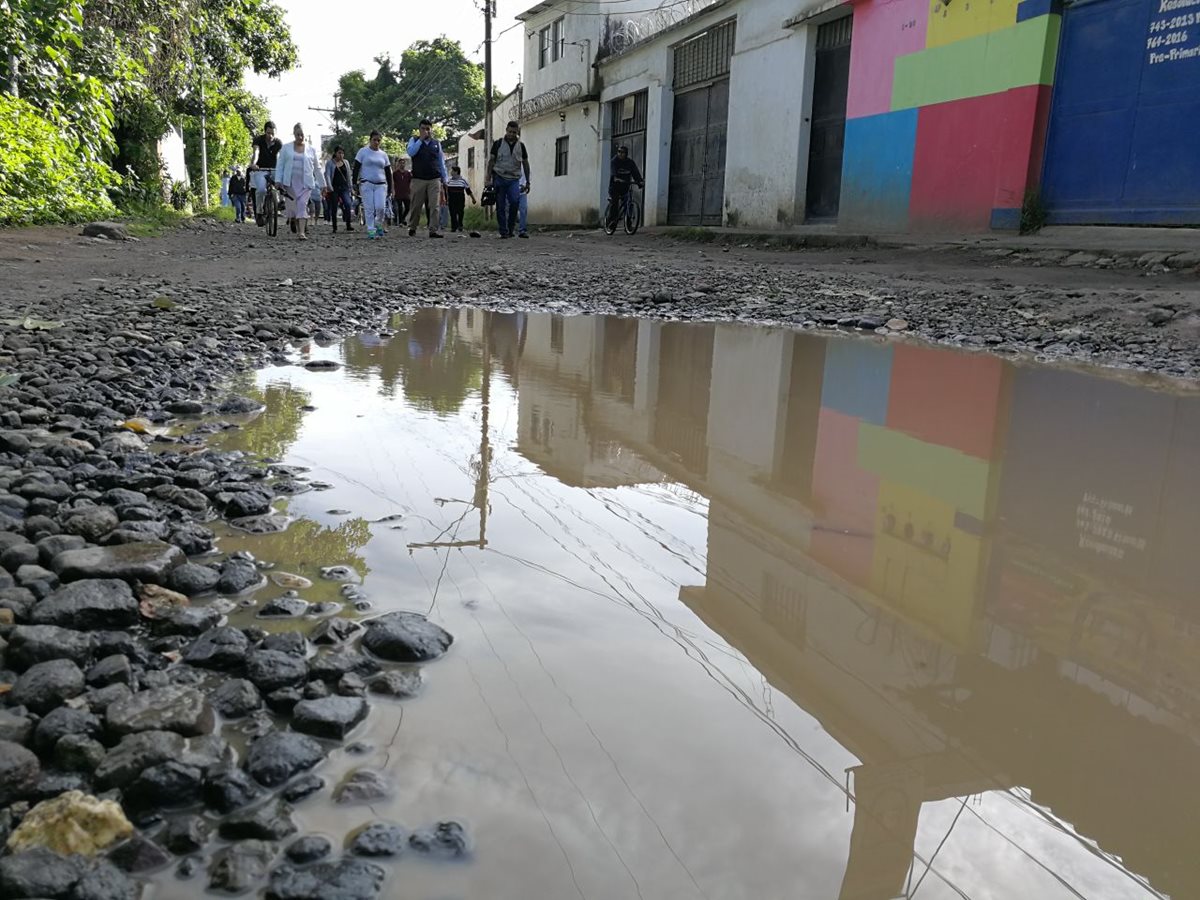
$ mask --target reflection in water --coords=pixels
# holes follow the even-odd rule
[[[242,382],[236,382],[233,386],[236,392],[251,398],[265,405],[265,410],[246,428],[238,430],[218,441],[222,448],[239,450],[265,458],[280,459],[296,440],[300,432],[304,415],[303,407],[310,403],[310,394],[285,382],[268,384],[261,388]]]
[[[402,549],[355,524],[343,553],[366,547],[358,561],[459,633],[453,655],[431,672],[443,690],[405,709],[421,720],[408,749],[426,780],[410,801],[456,803],[479,825],[478,882],[493,896],[845,898],[1200,896],[1200,869],[1193,850],[1200,734],[1200,638],[1192,548],[1200,528],[1200,399],[1123,382],[914,345],[720,326],[428,309],[398,320],[395,338],[346,341],[345,363],[389,398],[402,383],[406,405],[354,399],[352,382],[296,376],[366,417],[353,435],[322,439],[315,417],[296,446],[302,459],[329,461],[331,481],[355,481],[364,515],[402,502],[415,513]],[[302,559],[316,536],[302,535],[279,559]]]

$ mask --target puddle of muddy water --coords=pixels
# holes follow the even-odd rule
[[[322,566],[351,566],[372,611],[422,611],[456,636],[449,655],[424,667],[422,694],[404,702],[373,698],[371,718],[352,735],[364,752],[335,751],[319,771],[331,786],[359,766],[385,771],[394,796],[368,806],[333,806],[327,791],[296,806],[301,829],[340,837],[371,820],[419,826],[450,818],[466,825],[475,850],[469,862],[443,866],[406,858],[392,865],[385,895],[412,898],[710,898],[1009,898],[1200,896],[1194,843],[1200,708],[1200,626],[1194,546],[1200,527],[1200,398],[1119,380],[919,346],[723,326],[425,309],[394,321],[396,334],[359,336],[312,354],[343,364],[337,372],[269,368],[256,376],[267,413],[219,442],[304,467],[332,488],[293,495],[280,506],[298,521],[280,535],[224,534],[222,550],[243,549],[313,583],[304,599],[345,602],[341,583],[320,578]],[[163,879],[156,896],[197,896],[203,885]],[[284,592],[272,584],[255,595],[262,602]]]

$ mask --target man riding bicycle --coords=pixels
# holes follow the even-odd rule
[[[611,163],[611,172],[609,186],[609,211],[619,211],[626,195],[629,191],[632,184],[636,184],[640,188],[644,188],[644,181],[637,165],[629,156],[628,147],[623,145],[618,147],[617,152]]]
[[[261,202],[265,197],[268,184],[268,177],[273,175],[283,143],[275,137],[275,123],[269,120],[263,125],[263,133],[255,137],[252,143],[252,155],[247,171],[251,179],[250,205],[258,225],[262,225]]]

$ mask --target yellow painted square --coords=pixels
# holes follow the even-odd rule
[[[940,46],[1016,25],[1018,0],[949,0],[949,4],[941,0],[929,0],[930,6],[926,47],[931,48]]]

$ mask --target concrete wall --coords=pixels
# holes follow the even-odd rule
[[[597,185],[597,172],[600,164],[599,105],[595,102],[571,105],[565,109],[522,122],[522,137],[530,158],[532,185],[528,200],[530,225],[555,224],[594,224],[598,222],[601,199]],[[557,139],[564,136],[569,137],[568,170],[566,175],[555,176],[555,152]]]

